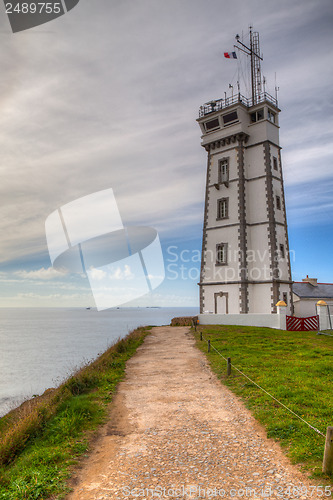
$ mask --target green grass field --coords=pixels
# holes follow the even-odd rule
[[[265,328],[226,326],[200,326],[195,334],[198,346],[207,356],[213,370],[221,380],[225,384],[235,393],[241,397],[254,416],[266,427],[268,437],[276,439],[286,450],[293,463],[298,463],[314,477],[319,478],[329,484],[331,480],[321,472],[325,439],[285,409],[233,368],[231,376],[227,378],[227,363],[212,349],[208,354],[206,341],[200,341],[200,330],[206,340],[210,339],[212,345],[226,358],[231,357],[231,362],[255,382],[325,435],[327,426],[333,426],[333,337],[319,336],[314,332],[289,332]]]
[[[99,425],[105,421],[108,407],[118,383],[124,376],[126,361],[133,355],[148,333],[149,327],[137,330],[108,350],[102,356],[67,380],[60,388],[0,419],[0,500],[41,499],[62,499],[68,491],[68,480],[79,459],[89,451],[89,443]],[[324,434],[328,425],[333,425],[333,337],[318,336],[311,332],[287,332],[262,328],[240,327],[200,327],[204,336],[225,357],[231,357],[232,363],[260,385]],[[233,368],[231,377],[226,378],[226,363],[213,349],[207,354],[207,342],[201,341],[199,331],[196,335],[198,345],[207,355],[214,371],[235,393],[241,396],[256,418],[266,427],[268,436],[278,440],[286,449],[293,462],[300,463],[325,485],[332,481],[321,473],[324,445],[325,439],[288,412]]]
[[[105,421],[110,403],[118,383],[124,377],[126,361],[135,353],[138,346],[142,343],[150,328],[149,327],[136,330],[110,348],[95,361],[80,370],[57,389],[34,401],[28,402],[18,409],[0,419],[0,500],[41,499],[62,499],[68,491],[68,481],[74,466],[80,457],[88,453],[90,441],[96,428]]]

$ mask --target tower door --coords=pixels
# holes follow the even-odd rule
[[[215,314],[228,314],[228,293],[226,292],[216,292],[218,293],[214,293],[214,304]]]

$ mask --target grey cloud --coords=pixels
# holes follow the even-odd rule
[[[92,2],[82,0],[71,13],[29,33],[10,35],[2,18],[4,49],[0,56],[3,77],[0,83],[1,207],[0,230],[2,235],[0,249],[2,261],[45,252],[44,220],[54,209],[78,197],[109,187],[114,188],[125,221],[153,225],[166,236],[192,235],[201,231],[205,176],[205,153],[200,147],[200,131],[195,121],[199,106],[212,98],[222,97],[235,73],[235,66],[223,60],[223,51],[233,47],[235,33],[247,28],[250,19],[260,31],[265,56],[264,71],[274,92],[274,71],[277,71],[283,112],[281,116],[281,141],[286,150],[284,154],[287,183],[297,184],[304,158],[304,145],[310,142],[322,144],[322,118],[326,131],[331,130],[331,114],[326,112],[333,72],[327,64],[333,37],[328,30],[329,1],[323,0],[320,8],[311,1],[281,2],[241,1],[236,13],[233,2],[190,0],[165,2],[149,0],[114,2],[107,0]],[[328,166],[332,151],[326,147],[327,156],[321,175],[326,178],[331,176]],[[308,127],[304,125],[309,116],[314,117]],[[308,28],[314,18],[314,29],[309,33]],[[318,50],[327,45],[326,54]],[[332,137],[329,131],[326,142]]]

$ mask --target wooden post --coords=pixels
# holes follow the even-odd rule
[[[227,376],[230,376],[231,374],[231,359],[229,356],[227,359]]]
[[[325,447],[323,462],[323,472],[329,475],[333,475],[333,426],[328,426],[327,429]]]
[[[202,330],[200,333],[200,341],[204,340],[202,338]]]
[[[211,348],[210,344],[210,340],[208,340],[208,352],[210,352],[210,346]]]

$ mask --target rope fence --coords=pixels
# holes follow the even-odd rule
[[[305,420],[299,415],[297,414],[274,396],[267,391],[254,381],[238,368],[234,365],[230,363],[233,368],[246,378],[253,384],[256,386],[283,407],[303,422],[307,425],[317,433],[325,438],[326,436],[319,430],[313,426]],[[227,361],[227,360],[211,343],[211,346],[221,357]]]
[[[211,342],[211,340],[205,338],[200,330],[200,340],[205,341],[208,345],[208,353],[212,349],[222,358],[227,362],[227,376],[231,376],[231,367],[232,367],[243,376],[266,394],[276,402],[296,417],[314,431],[325,439],[325,448],[323,466],[323,472],[324,472],[330,475],[333,474],[333,427],[328,427],[326,435],[319,430],[304,419],[266,390],[253,380],[235,365],[231,363],[231,358],[229,357],[227,358],[220,353]],[[192,325],[197,332],[197,324],[193,321]]]

